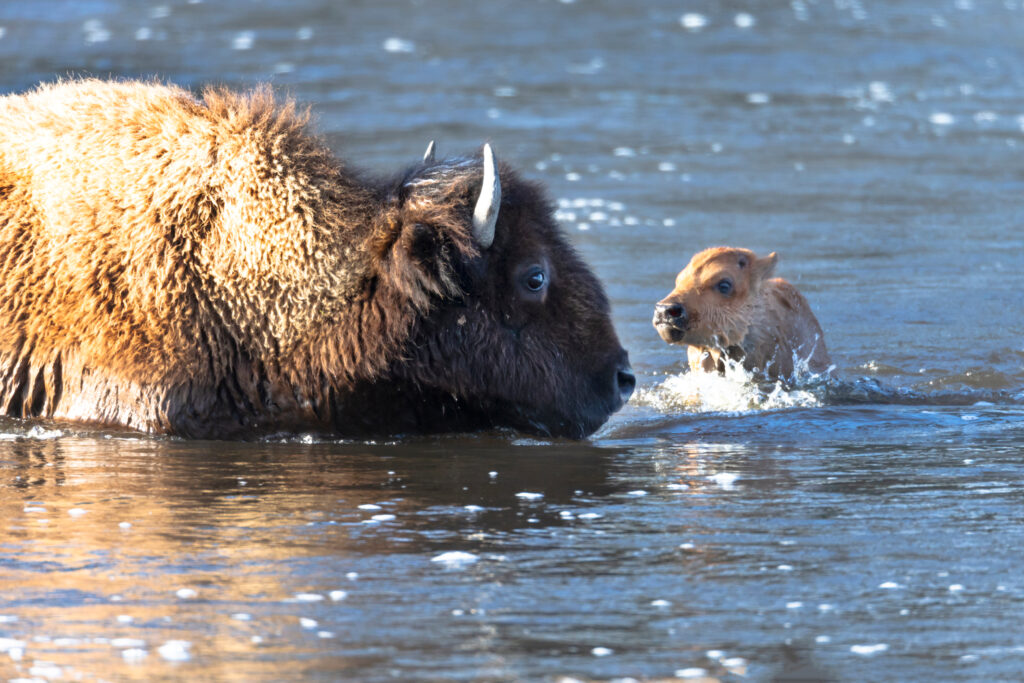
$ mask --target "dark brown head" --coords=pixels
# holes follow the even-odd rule
[[[495,164],[489,145],[480,157],[434,161],[432,152],[404,177],[396,195],[408,290],[405,302],[419,310],[401,358],[389,367],[387,383],[377,388],[389,396],[389,420],[405,423],[411,431],[439,431],[509,427],[540,434],[582,438],[593,432],[629,399],[635,384],[626,351],[621,347],[611,321],[608,301],[598,280],[563,237],[553,217],[553,208],[539,187],[520,179],[509,167]]]
[[[656,304],[653,323],[659,334],[666,342],[721,349],[740,344],[746,335],[761,284],[774,273],[777,256],[775,252],[759,259],[751,250],[726,247],[706,249],[695,255],[685,269],[678,274],[673,292]]]

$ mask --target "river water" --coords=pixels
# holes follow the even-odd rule
[[[90,0],[0,4],[0,59],[5,93],[70,74],[167,79],[196,89],[211,81],[242,88],[265,80],[314,108],[317,128],[340,156],[381,172],[414,162],[433,138],[441,155],[471,152],[482,142],[549,188],[566,230],[605,283],[640,385],[634,400],[590,440],[578,443],[493,434],[358,443],[292,438],[256,443],[191,442],[39,423],[0,421],[0,676],[43,680],[873,680],[1015,680],[1024,670],[1024,166],[1024,2],[1017,0],[569,1],[488,2],[255,0],[250,2]],[[681,350],[663,344],[649,323],[653,307],[694,252],[721,243],[780,253],[779,273],[804,291],[823,326],[838,379],[807,378],[795,388],[758,387],[739,373],[699,380],[685,374]]]

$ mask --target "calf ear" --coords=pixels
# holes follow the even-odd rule
[[[754,260],[753,271],[755,281],[762,281],[771,277],[774,273],[778,257],[776,252],[771,252],[768,256]]]

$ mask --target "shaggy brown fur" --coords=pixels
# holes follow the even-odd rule
[[[434,431],[509,426],[578,437],[591,433],[621,404],[632,385],[600,285],[559,234],[541,191],[500,166],[503,197],[493,246],[481,250],[474,241],[470,214],[482,180],[479,157],[418,164],[392,180],[367,179],[348,169],[305,129],[307,117],[290,102],[280,107],[266,88],[246,95],[208,89],[200,99],[174,86],[83,80],[44,86],[28,94],[0,98],[0,413],[75,420],[192,436],[231,437],[281,430],[320,430],[346,434]],[[544,263],[547,279],[543,302],[522,286],[521,268]]]
[[[685,269],[678,274],[674,290],[657,304],[653,323],[665,342],[687,345],[690,370],[724,371],[725,359],[741,360],[747,371],[758,371],[772,379],[792,377],[794,370],[794,359],[806,360],[811,371],[820,373],[828,370],[831,363],[825,344],[823,333],[805,298],[788,282],[779,278],[771,278],[778,258],[774,252],[763,258],[746,249],[719,247],[705,250],[695,255]]]

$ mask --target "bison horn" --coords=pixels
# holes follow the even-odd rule
[[[424,163],[435,163],[435,143],[432,139],[428,145],[424,154],[423,159]]]
[[[489,248],[493,242],[495,233],[495,228],[501,201],[501,188],[496,166],[490,144],[484,144],[483,149],[484,175],[480,194],[475,207],[473,217],[473,233],[480,246],[484,249]]]

